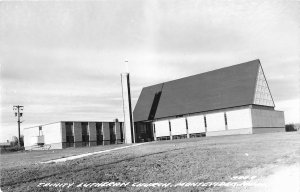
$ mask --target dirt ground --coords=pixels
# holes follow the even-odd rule
[[[293,192],[300,192],[300,148],[293,153],[288,156],[284,156],[270,163],[260,167],[256,167],[251,169],[246,170],[242,173],[245,175],[257,175],[258,177],[250,181],[256,184],[261,184],[261,185],[249,187],[231,188],[226,191],[237,192],[280,192],[284,191]]]

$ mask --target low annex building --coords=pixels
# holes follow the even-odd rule
[[[62,149],[70,147],[76,147],[93,146],[102,145],[117,144],[124,143],[123,122],[119,122],[116,120],[111,122],[91,122],[65,121],[57,122],[49,124],[26,128],[25,127],[23,131],[24,137],[24,142],[25,150],[39,149],[43,148],[50,149]]]
[[[136,105],[133,114],[135,125],[136,142],[140,142],[156,140],[168,140],[193,137],[212,136],[240,134],[251,134],[269,132],[285,131],[284,112],[275,110],[275,104],[262,67],[259,60],[255,60],[249,62],[236,65],[204,73],[143,88]]]

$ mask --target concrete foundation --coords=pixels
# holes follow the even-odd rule
[[[252,134],[252,128],[248,128],[244,129],[246,128],[242,129],[228,130],[222,131],[208,132],[207,131],[206,136],[217,136],[232,135],[248,134]]]
[[[267,133],[280,132],[285,132],[285,128],[279,128],[281,127],[277,128],[266,128],[261,127],[257,128],[253,128],[252,133],[255,134]]]

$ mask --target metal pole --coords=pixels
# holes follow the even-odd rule
[[[20,111],[19,113],[20,106],[19,105],[17,106],[18,110],[18,146],[21,147],[20,142]]]

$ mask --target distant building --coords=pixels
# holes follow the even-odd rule
[[[70,147],[75,147],[94,146],[101,145],[118,144],[124,142],[123,129],[123,123],[117,121],[111,122],[92,122],[64,121],[43,125],[23,129],[24,139],[24,144],[25,150],[38,149],[44,148],[49,149],[62,149]]]
[[[275,104],[272,96],[263,70],[259,60],[255,60],[249,62],[228,67],[196,75],[143,88],[136,105],[133,113],[135,125],[136,141],[140,142],[156,140],[168,140],[184,138],[208,136],[228,135],[239,134],[253,134],[257,133],[285,131],[284,112],[275,110]]]

